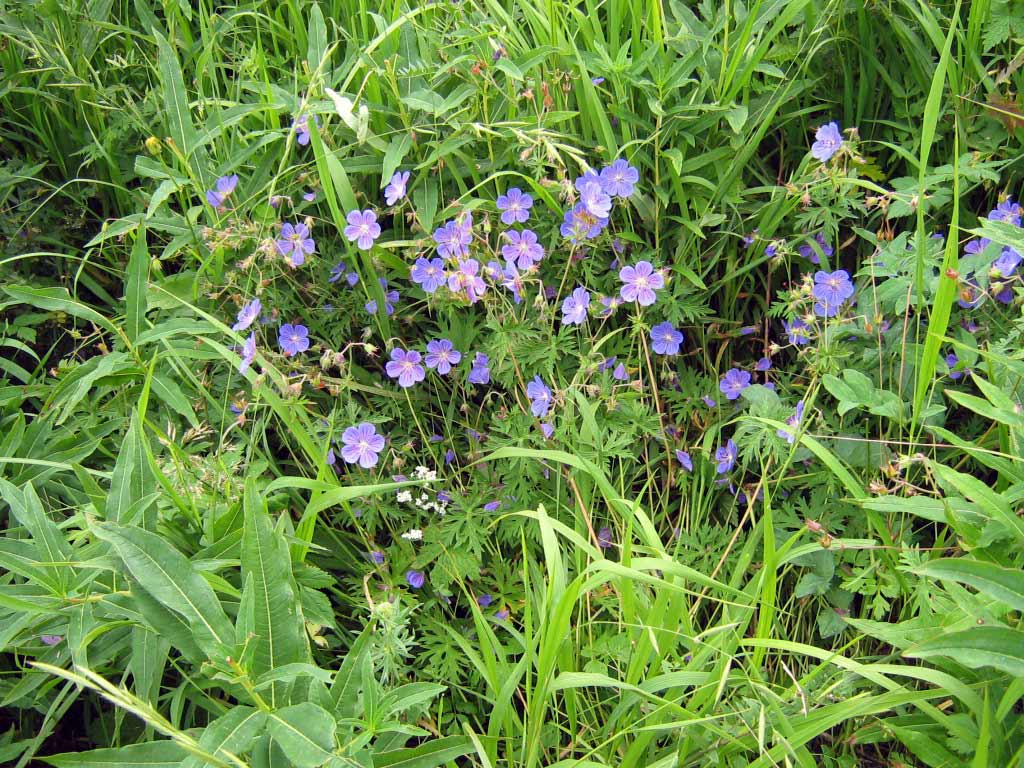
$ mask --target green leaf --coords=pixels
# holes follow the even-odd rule
[[[110,523],[98,523],[93,528],[97,536],[112,545],[135,580],[153,597],[167,608],[181,615],[190,626],[197,642],[210,659],[225,655],[232,646],[233,634],[231,625],[212,588],[187,558],[169,544],[165,538],[141,529]]]
[[[936,475],[943,486],[954,488],[960,494],[978,504],[982,513],[1000,524],[1020,542],[1024,542],[1024,522],[1013,511],[1008,500],[985,483],[977,478],[957,471],[937,462],[930,462],[929,466]]]
[[[256,484],[256,478],[250,475],[246,480],[244,495],[244,522],[241,559],[242,578],[253,580],[253,603],[254,609],[251,671],[254,677],[259,677],[288,664],[308,661],[308,651],[297,591],[294,581],[288,547],[283,535],[275,531]],[[283,696],[286,683],[280,682],[272,685],[269,704],[276,707]]]
[[[143,222],[136,231],[134,245],[132,249],[125,278],[125,334],[130,342],[134,343],[144,326],[146,309],[146,297],[150,263],[145,224]]]
[[[389,691],[381,700],[379,706],[384,717],[405,712],[421,704],[428,702],[446,690],[445,686],[433,683],[421,683],[406,684]]]
[[[330,692],[334,703],[334,710],[339,718],[354,718],[358,711],[358,692],[361,682],[361,671],[363,657],[367,655],[373,638],[372,625],[368,625],[352,644],[334,679]]]
[[[311,70],[318,70],[325,57],[327,49],[327,29],[322,11],[318,3],[313,3],[309,11],[309,16],[307,36],[308,40],[307,53],[307,61]]]
[[[1024,572],[1017,568],[1005,568],[992,563],[964,557],[965,558],[942,558],[931,561],[910,570],[915,574],[938,579],[951,580],[971,586],[988,596],[994,597],[1017,611],[1024,611]]]
[[[84,752],[64,753],[37,758],[58,768],[160,768],[164,765],[168,768],[180,766],[182,760],[187,756],[187,752],[173,741],[165,740],[124,746],[116,748],[98,749]]]
[[[963,631],[937,637],[906,651],[903,655],[910,658],[929,658],[937,656],[948,657],[969,668],[993,667],[1016,677],[1024,677],[1024,632],[994,625],[975,626]]]
[[[306,702],[301,704],[290,706],[268,715],[268,730],[273,738],[287,755],[296,768],[316,768],[331,759],[335,744],[335,719],[328,711],[310,702]]]
[[[24,303],[37,308],[55,312],[63,312],[99,326],[116,335],[117,331],[111,322],[94,310],[72,299],[66,288],[61,287],[43,288],[34,288],[26,286],[5,285],[2,290],[18,303]]]
[[[143,509],[141,502],[156,491],[156,482],[150,470],[145,450],[139,419],[136,415],[132,420],[117,458],[111,478],[111,484],[105,507],[107,520],[124,525],[136,523],[136,518],[141,517],[141,526],[150,531],[155,530],[156,521],[155,508],[152,504],[147,504]]]
[[[460,736],[452,736],[432,740],[416,747],[380,753],[374,756],[373,768],[434,768],[471,752],[475,749],[470,739]]]
[[[390,180],[392,176],[399,167],[412,145],[412,139],[410,133],[404,131],[393,138],[389,144],[384,156],[382,170],[381,187],[384,187]]]
[[[174,51],[161,33],[153,29],[153,34],[157,41],[158,53],[157,57],[158,69],[163,89],[163,113],[167,121],[171,139],[175,142],[178,148],[187,158],[195,146],[196,138],[196,131],[193,123],[181,68]]]
[[[71,548],[55,522],[47,516],[42,504],[31,483],[27,483],[21,491],[9,481],[0,478],[0,495],[8,504],[15,519],[28,530],[40,554],[40,559],[62,595],[66,594],[70,570],[66,563],[71,560]]]
[[[231,763],[229,755],[237,756],[248,750],[252,743],[264,729],[266,724],[266,713],[252,707],[242,706],[235,706],[225,714],[208,725],[199,740],[200,747],[206,752]],[[181,763],[181,768],[203,768],[207,763],[197,756],[191,756]]]

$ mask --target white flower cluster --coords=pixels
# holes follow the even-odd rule
[[[422,530],[414,528],[405,533],[401,534],[401,537],[409,541],[418,541],[422,540],[423,534]]]
[[[401,503],[412,503],[419,509],[426,511],[433,511],[442,516],[447,512],[447,501],[432,500],[427,493],[420,493],[418,497],[414,499],[411,489],[403,489],[396,492],[396,502]],[[417,466],[413,474],[417,480],[426,481],[437,481],[437,471],[424,466]],[[409,538],[404,533],[403,538]]]
[[[437,478],[437,472],[424,466],[417,466],[414,472],[414,477],[419,480],[430,481],[435,481]]]

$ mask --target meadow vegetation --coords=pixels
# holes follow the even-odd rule
[[[0,765],[93,766],[594,768],[1024,766],[1024,361],[1022,185],[1024,1],[784,0],[464,0],[457,2],[334,0],[49,0],[0,4]]]

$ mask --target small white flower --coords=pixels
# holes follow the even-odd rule
[[[404,489],[397,492],[396,496],[396,500],[400,503],[407,503],[412,501],[412,495],[410,491]]]
[[[422,540],[423,534],[421,529],[412,529],[407,532],[402,534],[401,537],[409,541],[417,541]]]

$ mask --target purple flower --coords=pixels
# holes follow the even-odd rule
[[[385,560],[385,556],[383,552],[378,550],[373,550],[368,553],[368,557],[374,564],[378,565],[382,565]]]
[[[573,290],[571,295],[564,300],[562,307],[563,316],[562,320],[563,324],[569,325],[574,324],[581,324],[586,321],[590,300],[590,294],[584,287],[578,287]]]
[[[631,196],[635,192],[634,185],[639,181],[639,171],[633,167],[624,158],[619,158],[609,166],[602,169],[599,175],[608,195],[615,197],[624,198]]]
[[[1017,251],[1010,247],[1004,247],[1000,255],[992,264],[992,270],[998,276],[1004,278],[1012,277],[1016,272],[1022,261],[1022,257]]]
[[[620,381],[629,381],[629,376],[627,370],[623,364],[619,363],[613,371],[612,375],[613,379]]]
[[[501,500],[495,500],[487,503],[483,505],[483,510],[489,512],[493,512],[498,510],[501,506]]]
[[[971,375],[972,369],[968,367],[960,367],[960,361],[956,354],[951,353],[945,357],[945,361],[949,369],[949,375],[951,380],[958,380],[963,377]]]
[[[580,189],[581,197],[581,203],[589,214],[599,219],[607,218],[610,214],[612,203],[611,199],[600,180],[591,180],[582,184]]]
[[[337,282],[344,276],[350,287],[355,285],[358,281],[358,274],[348,270],[347,265],[343,262],[338,262],[331,270],[328,282],[333,284]]]
[[[479,352],[474,354],[471,370],[468,376],[468,381],[473,384],[483,385],[488,384],[490,380],[489,359],[487,355]]]
[[[250,366],[254,359],[256,351],[256,346],[255,333],[251,332],[241,347],[241,360],[239,366],[239,372],[244,374]]]
[[[444,261],[440,258],[429,259],[420,257],[416,261],[410,273],[410,277],[413,282],[420,285],[427,294],[431,294],[447,283],[447,274],[444,268]]]
[[[479,596],[476,600],[477,604],[482,608],[486,608],[490,606],[493,602],[493,598],[490,594],[484,593]]]
[[[679,353],[680,345],[684,339],[684,335],[679,331],[669,322],[665,321],[653,327],[650,332],[650,336],[652,343],[652,347],[655,353],[663,355],[675,355]]]
[[[505,268],[501,269],[500,272],[502,278],[501,285],[512,292],[515,303],[518,304],[521,302],[524,285],[522,277],[512,262],[508,262]]]
[[[386,315],[391,316],[394,312],[394,305],[399,301],[400,296],[397,290],[392,290],[388,291],[388,282],[386,278],[380,277],[379,282],[384,293]],[[370,314],[376,314],[378,307],[376,299],[372,299],[365,304],[366,311]]]
[[[434,232],[433,238],[437,246],[438,254],[443,257],[457,258],[461,256],[467,256],[469,252],[468,247],[472,240],[471,230],[456,221],[448,221]]]
[[[683,469],[687,471],[693,471],[693,465],[692,460],[688,452],[683,450],[676,450],[675,455],[678,462]]]
[[[715,453],[716,467],[718,474],[725,474],[734,468],[737,457],[737,446],[733,440],[729,439],[726,445],[718,448]]]
[[[510,614],[508,609],[501,609],[495,613],[495,619],[503,621],[508,619]]]
[[[255,298],[250,302],[243,306],[237,313],[236,320],[232,327],[232,331],[239,332],[247,329],[258,319],[262,308],[260,298]]]
[[[231,195],[237,186],[239,179],[236,173],[229,176],[222,176],[217,179],[214,189],[206,191],[206,197],[207,201],[212,207],[217,208],[221,207],[226,199]]]
[[[309,202],[313,202],[316,200],[317,194],[315,190],[311,190],[310,192],[304,193],[302,197],[304,201]]]
[[[287,357],[306,351],[310,345],[308,337],[308,329],[304,326],[300,324],[283,324],[279,330],[279,343],[282,350]]]
[[[399,171],[394,173],[384,191],[387,206],[393,206],[399,200],[405,197],[407,193],[407,186],[410,175],[408,171]]]
[[[764,372],[769,370],[772,368],[772,364],[770,358],[766,357],[761,357],[755,365],[755,370],[760,372]]]
[[[48,646],[54,646],[60,643],[63,638],[59,635],[54,635],[44,634],[39,637],[42,643]]]
[[[983,301],[985,294],[981,291],[979,286],[973,276],[967,276],[964,281],[960,286],[959,291],[958,305],[964,309],[972,309],[976,307]]]
[[[988,215],[988,220],[998,221],[1002,221],[1017,227],[1021,227],[1022,215],[1021,206],[1017,203],[1013,201],[1012,197],[1007,197],[999,202],[996,207]]]
[[[819,127],[816,132],[815,139],[810,151],[813,157],[823,163],[831,159],[839,150],[843,142],[842,135],[836,122],[830,122]]]
[[[804,345],[809,343],[809,327],[801,318],[796,318],[789,322],[783,321],[783,326],[788,338],[789,343],[799,346]]]
[[[600,76],[591,78],[591,81],[594,86],[599,86],[605,82],[605,78]]]
[[[812,245],[805,243],[799,247],[798,251],[801,256],[808,259],[814,264],[820,264],[820,258],[818,253]],[[825,239],[822,233],[819,233],[814,236],[814,240],[818,245],[822,253],[827,257],[831,257],[834,252],[832,248]]]
[[[553,397],[552,392],[537,375],[534,379],[527,384],[527,395],[531,403],[531,413],[537,417],[543,417],[547,415],[549,411]]]
[[[560,228],[560,234],[569,239],[571,243],[576,244],[584,240],[597,237],[609,223],[607,218],[599,218],[590,213],[583,204],[579,203],[564,214],[563,222]]]
[[[381,235],[381,228],[377,221],[376,213],[368,209],[364,211],[352,210],[345,216],[348,223],[344,230],[344,234],[350,242],[356,242],[358,247],[363,250],[371,250],[374,241]]]
[[[607,549],[611,547],[613,542],[612,531],[606,526],[602,526],[597,533],[597,538],[598,544],[601,549]]]
[[[479,275],[479,264],[475,259],[458,260],[458,269],[448,274],[448,287],[454,294],[464,290],[471,303],[475,303],[481,295],[486,292],[486,285]]]
[[[391,359],[385,366],[387,375],[391,378],[397,379],[400,386],[404,388],[412,387],[416,383],[425,379],[425,371],[421,363],[422,357],[419,352],[412,350],[407,351],[400,348],[396,348],[391,351]]]
[[[363,422],[357,425],[346,428],[342,434],[341,440],[343,444],[341,452],[342,457],[347,463],[352,464],[358,463],[360,467],[368,469],[378,464],[378,454],[384,449],[385,443],[384,437],[376,433],[376,427],[368,422]]]
[[[831,317],[835,315],[846,300],[852,297],[855,291],[849,275],[845,270],[837,270],[831,273],[819,271],[815,275],[815,283],[812,293],[814,297],[818,302],[815,306],[815,312],[818,316]],[[823,312],[819,313],[819,307]]]
[[[640,261],[634,266],[625,266],[619,272],[619,278],[624,283],[619,293],[624,302],[636,302],[641,306],[648,306],[654,304],[656,300],[655,291],[663,288],[665,283],[663,275],[658,271],[647,261]]]
[[[293,128],[297,135],[297,143],[302,146],[307,146],[310,142],[310,133],[307,115],[303,114],[294,121]],[[314,123],[317,128],[320,124],[318,116],[314,116]]]
[[[540,429],[545,439],[551,439],[554,433],[554,426],[547,422],[540,422]]]
[[[528,228],[520,232],[513,230],[504,233],[509,241],[502,249],[502,255],[509,263],[515,263],[519,270],[526,271],[543,258],[545,254],[544,248],[539,244],[537,235]]]
[[[425,574],[421,571],[411,569],[407,571],[405,578],[408,585],[414,589],[419,589],[425,584]]]
[[[780,245],[780,241],[772,241],[764,248],[764,254],[770,258],[775,256]]]
[[[800,420],[802,419],[805,405],[803,400],[799,400],[797,404],[793,415],[786,419],[786,424],[790,427],[795,428],[799,426]],[[781,428],[777,430],[777,435],[785,439],[790,445],[795,441],[795,429],[792,431]]]
[[[496,201],[496,206],[502,213],[500,217],[501,221],[507,225],[526,222],[529,218],[533,202],[532,196],[522,192],[517,186],[507,190],[505,194],[499,196]]]
[[[461,352],[455,349],[453,343],[446,339],[431,340],[427,345],[426,366],[431,369],[436,369],[439,374],[444,375],[450,372],[452,366],[458,364],[462,357]]]
[[[292,224],[284,223],[280,235],[276,243],[279,252],[283,255],[291,266],[297,267],[303,264],[307,255],[313,254],[315,247],[315,241],[311,238],[309,228],[303,223]]]
[[[702,400],[705,405],[710,408],[715,407],[717,404],[715,400],[709,396],[704,395],[706,396],[702,396]]]
[[[741,392],[751,384],[751,373],[735,368],[731,368],[723,377],[720,382],[719,389],[730,401],[735,400],[740,397]]]

